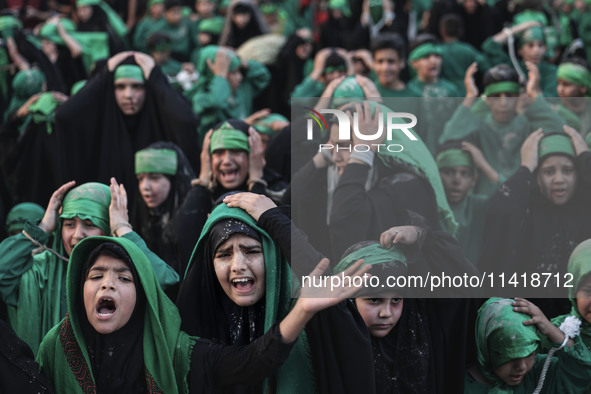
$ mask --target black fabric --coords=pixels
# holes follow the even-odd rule
[[[88,82],[85,87],[76,94],[76,100],[69,100],[58,109],[56,119],[62,183],[74,179],[79,184],[91,181],[109,184],[111,176],[124,184],[128,193],[128,202],[133,203],[137,192],[137,182],[134,170],[134,152],[147,147],[151,143],[159,141],[170,141],[181,147],[192,166],[195,173],[199,173],[199,144],[195,130],[198,124],[198,117],[192,112],[190,104],[176,91],[170,85],[158,66],[155,66],[145,84],[146,95],[143,107],[137,115],[131,116],[124,115],[117,105],[114,94],[113,75],[106,67]],[[130,57],[124,63],[132,62]]]
[[[224,46],[228,46],[237,49],[245,42],[252,38],[263,34],[263,26],[260,26],[254,11],[254,5],[249,2],[237,3],[233,8],[228,9],[231,14],[226,17],[226,23],[231,23],[230,31]],[[240,29],[231,19],[233,14],[237,14],[238,13],[249,13],[251,17],[247,25]]]
[[[106,32],[108,35],[108,39],[110,55],[113,55],[126,49],[125,47],[125,43],[115,31],[109,22],[107,15],[99,5],[92,5],[92,14],[89,20],[85,22],[79,22],[77,26],[77,31],[84,32]]]
[[[82,60],[82,56],[72,57],[70,50],[65,45],[56,45],[58,50],[58,57],[55,64],[59,71],[64,82],[67,95],[71,92],[72,87],[75,83],[88,77],[84,64]]]
[[[52,127],[53,132],[49,135],[45,121],[37,124],[31,120],[21,134],[18,129],[22,126],[22,120],[13,115],[0,127],[0,166],[15,204],[22,202],[34,202],[42,206],[46,206],[52,194],[61,184],[58,169],[59,164],[57,137],[54,123]]]
[[[143,350],[143,336],[144,318],[146,298],[143,292],[138,274],[132,261],[123,248],[117,244],[109,243],[103,243],[90,253],[85,263],[80,280],[80,300],[78,304],[81,329],[85,339],[93,375],[97,389],[97,393],[147,393],[144,371]],[[118,256],[128,267],[131,271],[136,289],[136,302],[134,310],[127,324],[116,331],[109,334],[98,334],[89,322],[84,306],[84,297],[83,288],[89,271],[100,254],[108,251]]]
[[[333,17],[331,13],[328,20],[320,26],[319,48],[331,47],[342,48],[347,50],[351,50],[369,47],[369,29],[362,26],[358,19],[342,17],[338,19]]]
[[[291,127],[287,126],[273,137],[269,142],[266,149],[265,154],[266,167],[278,174],[281,178],[287,182],[291,182],[291,163],[292,159],[291,144]]]
[[[131,222],[134,228],[146,243],[149,249],[155,253],[177,272],[180,277],[184,277],[184,265],[179,252],[177,237],[185,231],[189,231],[193,227],[181,230],[175,223],[182,212],[178,211],[191,189],[190,181],[196,177],[190,164],[181,149],[171,142],[156,142],[148,146],[149,149],[165,149],[174,150],[177,155],[177,168],[175,176],[167,176],[171,183],[170,191],[165,201],[160,206],[148,209],[139,192],[131,216]],[[178,285],[170,289],[165,292],[174,299],[178,290]]]
[[[6,322],[0,320],[0,393],[39,394],[51,394],[55,392],[52,385],[46,377],[40,372],[39,367],[29,346],[16,335],[10,328]]]
[[[191,370],[188,377],[189,391],[195,394],[203,394],[226,393],[230,386],[239,384],[248,385],[260,385],[263,379],[273,373],[287,358],[294,342],[287,344],[282,342],[279,328],[279,324],[275,324],[263,335],[247,346],[227,346],[205,339],[198,340],[194,347],[191,359]]]
[[[527,272],[536,273],[565,273],[570,254],[579,243],[591,237],[591,171],[591,152],[584,152],[576,158],[575,163],[577,171],[577,188],[572,198],[566,203],[560,206],[554,205],[540,193],[536,178],[527,168],[521,167],[490,199],[487,207],[486,222],[479,262],[481,271],[515,273]],[[570,309],[567,288],[558,290],[551,288],[544,290],[549,298],[560,298],[560,301],[535,300],[537,304],[547,316],[552,317],[568,313]]]

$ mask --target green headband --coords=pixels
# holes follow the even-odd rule
[[[584,66],[572,63],[563,63],[559,65],[557,72],[557,79],[562,79],[572,83],[576,85],[584,86],[591,90],[591,72]],[[586,94],[591,94],[589,90]]]
[[[472,157],[469,153],[462,150],[454,148],[443,151],[438,154],[436,158],[436,163],[439,169],[443,168],[450,167],[464,166],[474,168],[474,163]]]
[[[273,113],[257,121],[253,125],[253,127],[257,132],[271,136],[276,135],[272,127],[272,123],[276,121],[289,122],[289,120],[282,115],[277,113]]]
[[[520,35],[519,39],[518,48],[525,44],[534,41],[541,41],[545,43],[545,37],[544,33],[543,28],[536,26],[530,28],[525,31]]]
[[[178,161],[177,154],[174,150],[166,149],[145,149],[137,152],[135,155],[135,174],[146,173],[157,173],[171,175],[175,175],[177,171],[177,163]]]
[[[364,265],[368,264],[373,266],[379,264],[387,263],[395,261],[399,262],[406,266],[407,262],[406,256],[394,245],[391,248],[387,249],[377,243],[359,249],[351,253],[342,259],[333,270],[338,273],[343,271],[360,259],[364,259]]]
[[[484,95],[488,97],[494,94],[505,93],[519,93],[520,87],[517,82],[507,81],[498,82],[492,83],[486,86],[484,91]]]
[[[147,5],[149,7],[150,7],[155,4],[163,4],[164,2],[164,0],[150,0]]]
[[[224,122],[221,126],[212,133],[210,143],[210,153],[220,149],[233,149],[244,150],[250,153],[250,148],[248,139],[248,135],[239,130],[235,129],[229,122]]]
[[[222,32],[225,22],[224,18],[220,17],[213,17],[204,20],[199,23],[198,28],[199,32],[207,33],[211,34],[220,35]]]
[[[424,43],[415,48],[410,54],[408,61],[411,62],[425,57],[431,54],[435,54],[441,56],[443,52],[441,46],[437,44],[433,43]]]
[[[549,155],[556,154],[561,154],[570,156],[574,158],[575,156],[575,152],[570,138],[565,134],[554,134],[543,137],[539,143],[538,156],[538,160],[539,160]]]
[[[101,0],[77,0],[76,2],[76,6],[89,6],[98,5],[103,1]]]
[[[346,72],[346,65],[341,65],[339,66],[329,66],[324,68],[323,72],[326,74],[326,73],[330,73],[336,71],[341,71]]]
[[[28,202],[18,204],[12,208],[7,216],[6,223],[6,231],[9,233],[22,230],[27,221],[36,222],[43,218],[45,211],[42,207],[37,204]]]
[[[115,71],[114,78],[114,82],[120,79],[127,78],[142,82],[145,82],[144,76],[142,70],[139,66],[135,65],[128,64],[124,64],[117,67]]]
[[[72,190],[68,193],[63,201],[61,219],[70,219],[77,217],[83,220],[89,220],[98,227],[106,234],[110,234],[109,215],[109,208],[111,201],[110,188],[104,184],[91,182],[82,185]]]

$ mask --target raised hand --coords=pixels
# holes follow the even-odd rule
[[[262,195],[248,192],[244,192],[231,195],[224,198],[223,202],[227,204],[230,207],[236,207],[244,210],[257,221],[263,213],[270,209],[277,207],[277,206],[269,197]]]
[[[38,226],[46,233],[50,234],[57,229],[58,218],[61,207],[66,194],[76,183],[75,181],[70,181],[63,185],[54,192],[51,197],[46,210],[43,218]]]

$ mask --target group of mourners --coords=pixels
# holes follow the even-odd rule
[[[0,393],[25,393],[591,393],[591,101],[591,3],[582,0],[554,2],[451,1],[345,0],[311,1],[111,0],[0,1],[0,216],[6,224],[0,248]],[[306,286],[305,278],[327,283],[342,275],[361,279],[427,275],[440,272],[457,276],[508,273],[544,274],[571,281],[539,292],[544,298],[524,298],[519,285],[485,299],[476,291],[462,288],[427,299],[405,287]],[[350,132],[343,133],[339,117],[311,117],[327,109],[342,111],[350,120]],[[416,125],[392,132],[388,125],[406,123],[392,114],[416,116]],[[378,127],[384,131],[374,143],[366,143]]]

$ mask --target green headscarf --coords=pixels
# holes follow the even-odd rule
[[[531,21],[538,22],[542,24],[542,26],[548,26],[548,21],[546,16],[543,12],[529,9],[527,9],[517,14],[513,18],[513,25],[517,25],[524,22]]]
[[[60,219],[70,219],[77,217],[83,220],[89,220],[106,234],[110,234],[109,213],[109,208],[111,201],[110,187],[100,183],[90,182],[75,188],[68,193],[63,201]]]
[[[484,90],[484,96],[490,96],[494,94],[503,93],[520,93],[520,88],[518,82],[508,81],[501,81],[492,83],[491,83],[486,86]]]
[[[342,12],[344,16],[349,17],[351,16],[351,12],[349,4],[347,0],[329,0],[328,6],[330,10],[331,9],[339,10]]]
[[[272,128],[272,123],[276,121],[289,122],[287,118],[280,114],[276,113],[272,113],[267,116],[256,121],[253,125],[253,127],[257,132],[271,136],[276,135]]]
[[[94,385],[94,380],[87,348],[80,324],[79,310],[84,310],[80,296],[82,270],[89,253],[104,242],[113,242],[123,247],[130,257],[138,274],[140,283],[146,298],[144,318],[143,345],[143,361],[145,368],[162,393],[188,393],[187,375],[190,370],[190,361],[195,339],[180,330],[181,319],[176,307],[161,289],[149,260],[141,250],[131,241],[124,238],[90,237],[81,241],[73,250],[67,274],[67,288],[68,316],[48,334],[42,345],[38,358],[42,370],[61,392],[74,393],[82,393],[81,384]],[[78,381],[75,374],[86,369],[87,373]]]
[[[345,256],[337,265],[334,269],[334,273],[339,273],[345,270],[360,259],[364,259],[364,265],[375,265],[393,262],[401,262],[406,268],[407,264],[407,260],[405,254],[395,245],[388,249],[385,248],[378,243],[376,243],[361,248]]]
[[[574,282],[569,290],[569,299],[572,306],[570,314],[557,317],[552,319],[552,323],[559,327],[568,316],[575,316],[580,319],[582,323],[580,327],[581,339],[586,346],[591,349],[591,322],[588,321],[578,312],[576,295],[581,284],[589,278],[591,273],[591,239],[581,242],[573,251],[569,259],[567,270],[572,276]]]
[[[436,162],[439,169],[450,167],[464,166],[474,168],[475,166],[471,154],[460,149],[456,148],[453,148],[442,151],[436,155]]]
[[[413,49],[409,55],[408,61],[409,63],[413,61],[418,60],[432,54],[436,54],[437,55],[442,56],[443,52],[442,46],[435,43],[429,42],[420,45]]]
[[[496,368],[514,359],[526,357],[537,350],[540,340],[534,325],[524,326],[523,322],[532,318],[526,314],[515,312],[512,305],[513,299],[489,298],[479,310],[476,322],[476,331],[477,359],[480,369],[486,378],[493,383],[493,390],[488,392],[501,393],[513,393],[513,388],[502,381],[494,372]]]
[[[118,36],[125,37],[128,31],[127,27],[125,23],[117,13],[105,2],[101,0],[76,0],[76,7],[85,6],[97,6],[101,8],[105,13],[107,17],[109,23]]]
[[[73,85],[71,89],[70,96],[73,96],[85,86],[87,82],[87,80],[82,80],[78,81],[74,84]]]
[[[59,45],[65,45],[65,43],[61,36],[58,34],[57,24],[53,23],[45,23],[42,27],[39,32],[40,37],[51,41]],[[59,20],[61,24],[68,34],[75,34],[76,28],[74,22],[69,19],[63,18]]]
[[[210,141],[210,153],[212,153],[216,150],[221,149],[235,149],[244,150],[250,153],[250,149],[248,137],[245,133],[233,127],[231,123],[225,121],[223,124],[213,131]]]
[[[147,5],[148,8],[155,4],[163,4],[164,2],[164,0],[150,0]]]
[[[588,88],[586,96],[591,96],[591,72],[585,67],[581,65],[576,64],[566,62],[568,63],[563,63],[558,66],[556,78],[565,80],[576,85],[584,86]]]
[[[21,29],[22,25],[21,21],[15,17],[11,15],[0,16],[0,34],[5,38],[12,37],[15,29]]]
[[[135,80],[143,83],[145,82],[144,75],[142,69],[138,65],[128,64],[122,64],[124,65],[119,65],[116,69],[114,73],[114,80],[115,82],[120,79],[127,78]]]
[[[231,208],[222,203],[212,211],[204,226],[187,268],[187,274],[193,264],[203,264],[204,251],[209,241],[209,234],[212,228],[217,222],[229,219],[236,219],[245,223],[257,232],[260,236],[265,262],[265,306],[264,329],[265,333],[276,322],[284,318],[290,311],[293,301],[291,294],[291,282],[292,274],[291,269],[279,246],[266,231],[259,227],[256,221],[245,211],[239,208]],[[312,363],[309,357],[309,347],[305,331],[302,331],[288,358],[272,379],[275,387],[271,387],[271,391],[284,394],[316,393]],[[202,295],[195,290],[197,298]],[[186,273],[185,278],[185,284],[188,276]],[[213,280],[217,280],[214,275]]]
[[[10,114],[17,110],[32,96],[42,91],[45,80],[44,74],[38,69],[31,69],[27,70],[19,71],[12,80],[13,96],[5,113],[4,118],[6,120]]]
[[[354,101],[362,101],[353,99],[365,99],[365,94],[363,90],[359,84],[354,76],[349,76],[342,81],[335,89],[333,93],[333,105],[337,107],[348,103]]]
[[[196,67],[200,77],[197,83],[198,88],[207,85],[214,77],[214,75],[207,63],[208,58],[214,64],[216,55],[219,50],[227,50],[216,45],[209,45],[200,50],[199,55],[199,59]],[[232,71],[241,66],[240,60],[234,52],[226,52],[231,58],[229,67],[229,71]]]
[[[207,33],[217,35],[221,35],[225,22],[224,18],[220,16],[214,16],[216,17],[208,18],[203,20],[199,23],[198,28],[199,32]]]
[[[15,205],[8,214],[6,220],[6,232],[11,233],[15,231],[20,231],[24,229],[25,222],[29,221],[36,223],[43,218],[45,211],[42,207],[35,203],[26,202]]]
[[[171,175],[175,175],[177,171],[177,166],[178,160],[176,151],[168,149],[143,149],[135,153],[135,174],[146,173],[155,173]]]
[[[527,43],[534,41],[540,41],[545,44],[545,37],[544,32],[542,28],[537,26],[534,26],[524,31],[518,38],[518,48]]]
[[[561,133],[562,134],[550,134],[542,138],[539,143],[538,154],[538,163],[542,163],[547,156],[556,154],[569,156],[574,159],[575,153],[571,140],[569,136]]]
[[[55,119],[55,112],[57,108],[60,104],[58,100],[54,98],[53,94],[50,92],[46,92],[41,95],[36,102],[30,105],[29,110],[30,117],[27,121],[27,124],[29,119],[37,124],[45,122],[46,126],[46,130],[48,134],[52,133],[53,124]]]

